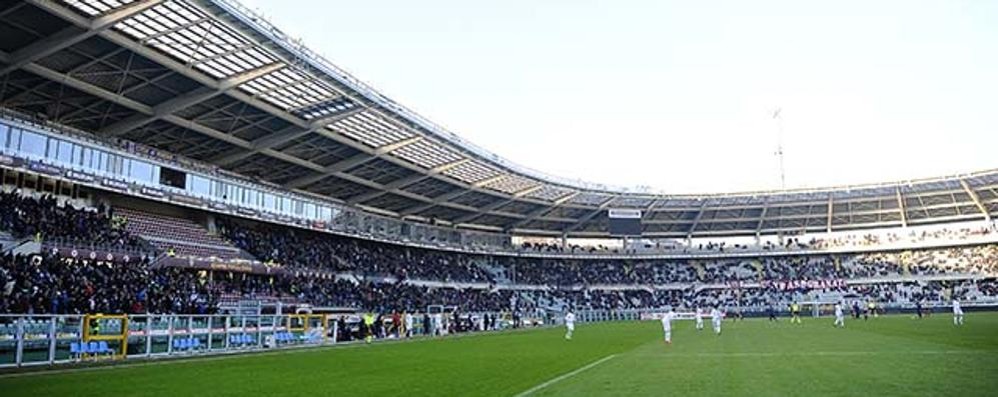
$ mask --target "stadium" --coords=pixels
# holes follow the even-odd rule
[[[543,395],[992,395],[998,379],[998,169],[870,184],[699,194],[656,193],[549,175],[504,159],[394,101],[307,47],[237,0],[0,0],[0,387],[4,396],[175,395]]]

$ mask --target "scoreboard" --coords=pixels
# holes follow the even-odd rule
[[[641,222],[641,211],[633,209],[608,209],[608,229],[611,236],[640,236],[642,231]]]

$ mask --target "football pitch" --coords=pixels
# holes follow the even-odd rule
[[[561,396],[599,395],[656,396],[666,395],[821,396],[981,396],[998,394],[998,313],[969,313],[964,327],[954,327],[948,314],[915,321],[909,316],[887,316],[867,321],[848,319],[844,330],[831,327],[832,318],[806,318],[803,325],[793,325],[784,319],[774,324],[762,319],[724,322],[722,335],[716,337],[709,328],[696,332],[691,321],[680,321],[674,326],[672,346],[664,344],[659,322],[626,322],[578,325],[573,341],[564,341],[562,328],[509,332],[396,343],[381,343],[160,362],[135,362],[113,367],[46,373],[0,375],[0,392],[4,396],[220,396],[325,395]]]

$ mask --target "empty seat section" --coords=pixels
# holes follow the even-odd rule
[[[178,257],[214,257],[227,259],[234,258],[240,258],[249,259],[246,254],[220,237],[209,233],[207,229],[191,220],[126,208],[120,208],[115,211],[117,215],[124,216],[127,220],[126,229],[131,233],[142,236],[159,249],[165,251],[172,247]]]

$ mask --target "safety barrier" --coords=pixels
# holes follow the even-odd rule
[[[86,361],[179,355],[231,353],[241,351],[307,345],[336,344],[337,323],[326,316],[311,318],[307,327],[295,325],[293,320],[301,317],[293,315],[131,315],[125,316],[95,315],[0,315],[0,368],[58,364]]]

